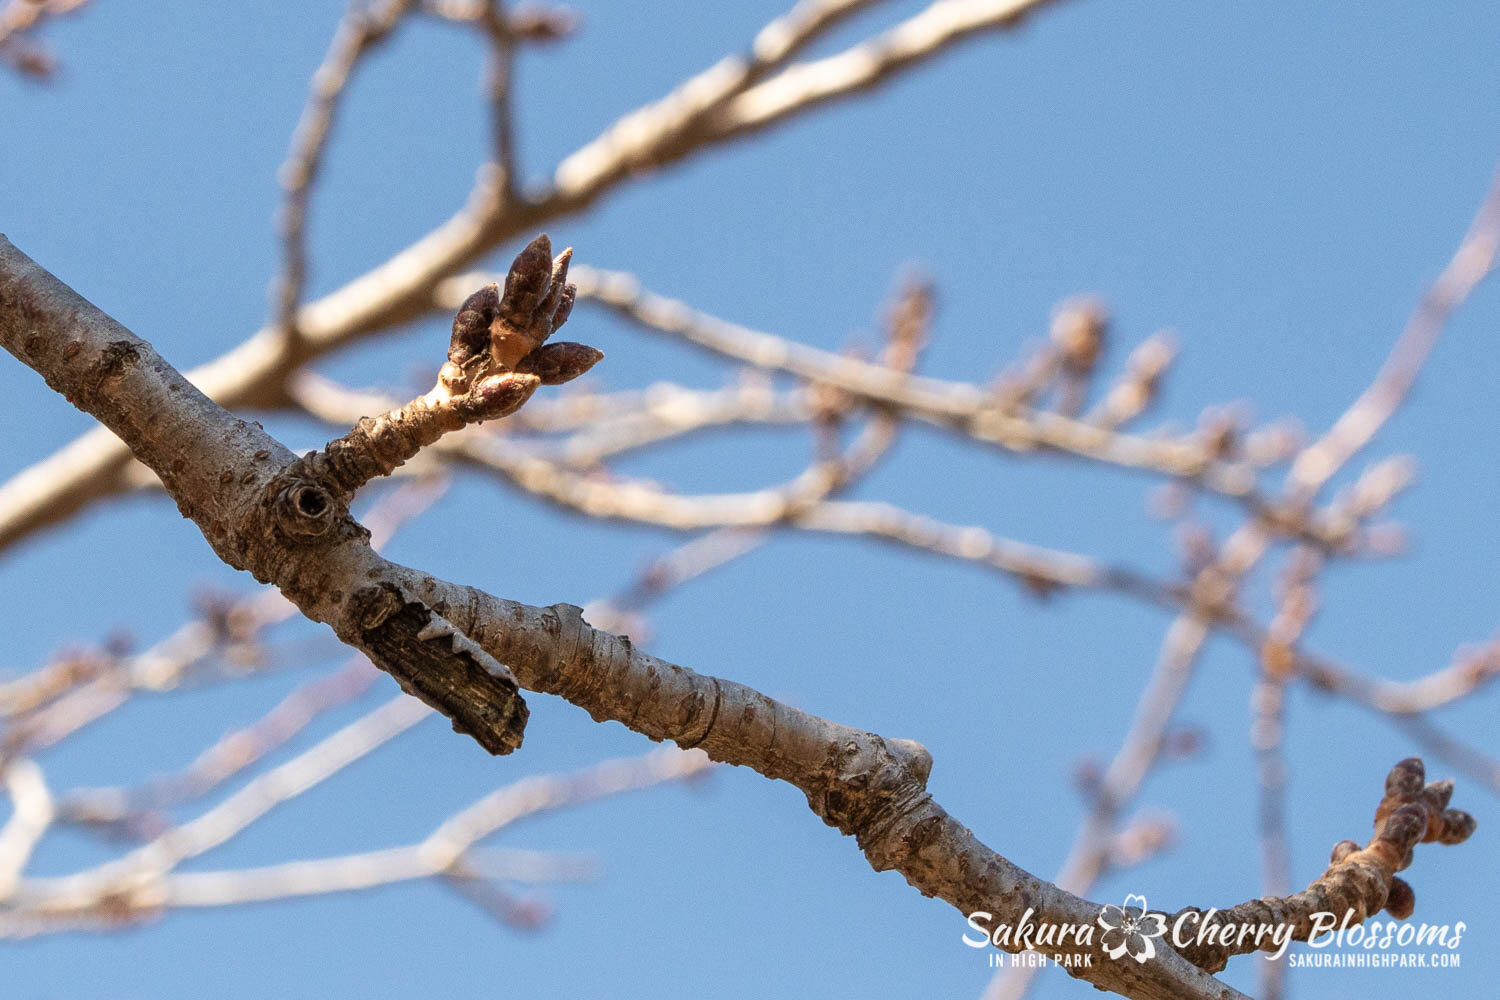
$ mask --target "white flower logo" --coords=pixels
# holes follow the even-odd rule
[[[1147,912],[1145,896],[1132,894],[1127,896],[1122,907],[1107,905],[1102,908],[1096,920],[1105,931],[1100,943],[1110,958],[1115,959],[1128,952],[1133,959],[1143,964],[1155,955],[1153,938],[1162,936],[1166,929],[1165,918],[1160,914]]]

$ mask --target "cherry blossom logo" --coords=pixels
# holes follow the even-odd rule
[[[1144,963],[1156,955],[1153,939],[1162,936],[1166,930],[1165,918],[1160,914],[1147,912],[1145,896],[1131,894],[1126,897],[1123,906],[1105,905],[1095,920],[1105,931],[1100,942],[1110,959],[1117,959],[1127,953],[1139,963]]]

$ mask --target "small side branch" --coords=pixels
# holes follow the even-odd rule
[[[283,269],[274,286],[273,324],[288,340],[297,337],[297,312],[301,304],[307,274],[306,225],[311,189],[321,165],[340,101],[356,66],[370,51],[387,39],[411,8],[414,0],[387,0],[374,6],[362,0],[354,0],[338,27],[325,58],[313,76],[308,101],[292,137],[292,147],[278,174],[285,195],[278,220],[282,244]]]
[[[1385,779],[1385,793],[1375,811],[1373,838],[1363,847],[1353,840],[1340,841],[1332,851],[1330,867],[1304,891],[1287,897],[1252,900],[1224,911],[1186,907],[1171,918],[1172,923],[1184,918],[1183,937],[1193,941],[1179,952],[1199,967],[1211,972],[1223,969],[1230,957],[1258,950],[1276,950],[1276,942],[1238,936],[1228,942],[1212,931],[1223,926],[1292,926],[1292,939],[1306,941],[1316,932],[1314,914],[1349,914],[1352,923],[1360,923],[1384,909],[1397,919],[1406,919],[1414,912],[1415,896],[1410,886],[1396,874],[1410,866],[1418,843],[1459,844],[1471,837],[1477,825],[1470,813],[1448,808],[1454,788],[1452,780],[1426,783],[1423,762],[1415,757],[1398,762]]]
[[[540,385],[559,385],[582,375],[603,357],[602,351],[569,341],[547,344],[548,338],[568,320],[576,290],[566,280],[572,252],[570,248],[553,259],[547,235],[540,235],[518,255],[507,276],[503,294],[494,282],[467,297],[454,319],[448,357],[432,390],[407,404],[375,417],[363,417],[349,433],[330,442],[323,451],[307,456],[290,471],[291,478],[312,478],[331,490],[338,500],[346,502],[367,481],[388,474],[445,434],[469,425],[506,417],[520,408]]]

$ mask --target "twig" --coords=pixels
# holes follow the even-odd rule
[[[674,587],[756,549],[771,533],[766,529],[720,528],[688,542],[653,562],[625,591],[610,599],[591,603],[585,611],[598,626],[627,634],[637,630],[630,616]],[[840,452],[834,440],[833,453],[817,464],[838,470],[836,475],[825,477],[825,489],[803,495],[797,508],[788,508],[788,524],[799,524],[803,516],[869,473],[892,445],[899,423],[892,414],[882,409],[876,412],[847,450]],[[908,282],[890,311],[887,324],[887,342],[879,360],[893,370],[912,371],[929,336],[933,306],[931,288],[924,282]],[[821,418],[832,426],[846,417],[851,407],[850,400],[835,400]],[[812,387],[807,395],[817,397],[819,387]]]
[[[62,797],[57,808],[59,821],[94,825],[127,826],[146,831],[161,811],[199,799],[294,738],[323,713],[359,698],[380,675],[360,656],[335,672],[297,688],[255,723],[227,734],[204,751],[184,770],[134,788],[118,787],[73,790]]]
[[[702,753],[665,748],[644,756],[608,761],[571,774],[530,777],[501,788],[451,816],[423,840],[412,845],[350,855],[255,868],[172,874],[165,879],[162,895],[164,907],[218,906],[362,889],[443,874],[466,861],[479,841],[526,818],[700,775],[713,765]],[[490,871],[481,876],[513,878],[515,873]]]
[[[11,801],[11,815],[0,832],[0,900],[8,897],[16,888],[35,848],[52,822],[55,814],[53,799],[41,770],[35,762],[24,758],[10,762],[5,771],[5,785]]]
[[[412,0],[351,0],[349,9],[340,22],[322,63],[312,77],[311,93],[293,135],[291,149],[278,174],[284,194],[278,219],[282,240],[282,273],[274,284],[272,325],[290,343],[298,338],[297,317],[307,276],[306,227],[309,200],[342,96],[356,66],[371,51],[387,38],[412,8]]]
[[[56,62],[48,50],[30,37],[31,32],[47,20],[74,13],[86,4],[89,0],[11,0],[0,11],[0,59],[11,64],[18,72],[43,80],[55,72]]]
[[[664,333],[724,357],[758,367],[833,386],[860,397],[898,408],[904,414],[960,433],[972,439],[1011,451],[1053,450],[1104,463],[1198,480],[1226,496],[1246,498],[1254,489],[1254,473],[1241,464],[1218,462],[1192,439],[1168,440],[1130,435],[1051,412],[1021,408],[1006,410],[1001,399],[975,385],[893,373],[881,367],[832,354],[696,312],[683,303],[646,292],[631,275],[581,266],[572,271],[580,300],[601,304],[646,330]]]
[[[1279,945],[1274,941],[1248,939],[1230,941],[1199,933],[1223,925],[1289,926],[1293,940],[1307,940],[1314,932],[1314,914],[1331,914],[1340,921],[1357,924],[1384,910],[1400,921],[1412,915],[1416,899],[1409,885],[1395,874],[1409,867],[1417,843],[1460,844],[1470,837],[1477,826],[1471,814],[1448,807],[1454,788],[1453,781],[1426,782],[1422,760],[1412,757],[1398,763],[1387,776],[1384,795],[1375,811],[1374,835],[1363,847],[1349,839],[1334,846],[1329,868],[1305,890],[1289,897],[1257,899],[1225,910],[1207,911],[1188,906],[1171,917],[1170,924],[1183,920],[1182,937],[1193,939],[1180,951],[1198,966],[1215,972],[1225,967],[1228,957],[1261,949],[1274,952]]]
[[[1284,750],[1286,685],[1292,674],[1295,649],[1318,607],[1314,582],[1324,563],[1315,550],[1301,546],[1291,552],[1279,583],[1280,592],[1277,611],[1268,628],[1268,639],[1261,649],[1260,674],[1252,690],[1250,742],[1256,759],[1263,894],[1268,897],[1287,896],[1292,890],[1290,843],[1286,825],[1288,764]],[[1285,966],[1278,962],[1265,962],[1257,969],[1262,1000],[1281,1000],[1285,993]]]
[[[1289,474],[1288,491],[1292,500],[1307,500],[1377,433],[1401,405],[1415,382],[1452,313],[1493,270],[1500,241],[1500,172],[1470,225],[1470,229],[1446,267],[1427,290],[1370,386],[1354,401],[1323,437],[1299,455]]]
[[[1105,772],[1090,789],[1090,811],[1081,825],[1055,881],[1064,890],[1080,894],[1090,891],[1110,865],[1113,839],[1120,814],[1137,793],[1163,749],[1178,705],[1184,696],[1208,633],[1213,607],[1224,604],[1235,582],[1258,562],[1267,540],[1262,532],[1247,524],[1226,541],[1211,564],[1200,570],[1194,583],[1195,604],[1173,621],[1162,642],[1155,667],[1137,702],[1132,724]],[[991,978],[983,1000],[1017,1000],[1026,993],[1035,976],[1035,968],[1017,967],[1002,970]]]

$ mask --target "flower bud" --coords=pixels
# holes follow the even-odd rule
[[[568,382],[584,374],[605,356],[602,352],[590,346],[572,342],[557,342],[545,345],[531,352],[518,363],[517,371],[535,374],[544,385],[556,385]]]

